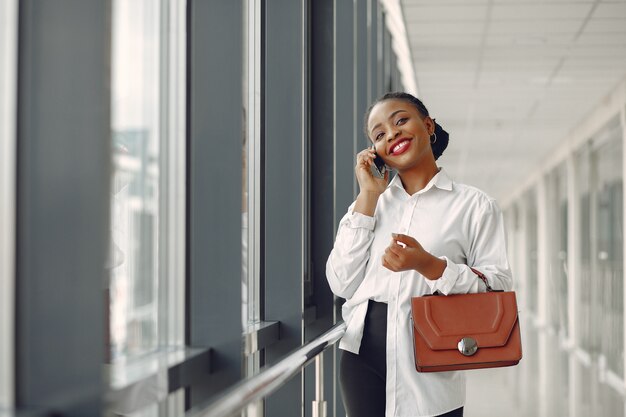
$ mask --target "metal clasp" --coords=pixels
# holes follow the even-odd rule
[[[478,348],[477,343],[474,338],[468,337],[463,337],[458,343],[458,348],[459,352],[465,356],[471,356],[477,352]]]

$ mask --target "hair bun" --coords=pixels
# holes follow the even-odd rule
[[[435,123],[435,130],[436,140],[431,145],[431,146],[435,160],[436,160],[441,156],[448,145],[449,139],[449,134],[433,119]]]

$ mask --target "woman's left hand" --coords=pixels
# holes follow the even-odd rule
[[[425,250],[418,241],[409,236],[401,234],[392,234],[392,239],[391,243],[386,249],[382,259],[383,266],[395,272],[410,270],[415,270],[424,276],[428,279],[433,280],[440,278],[447,265],[446,261],[436,257]]]

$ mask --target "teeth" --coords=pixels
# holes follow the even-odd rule
[[[392,150],[393,153],[395,153],[400,150],[404,148],[408,143],[408,141],[402,141],[402,142],[395,146]]]

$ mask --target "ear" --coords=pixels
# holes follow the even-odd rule
[[[429,116],[425,116],[423,120],[423,121],[428,133],[432,136],[432,135],[435,131],[435,124],[434,119],[433,119]]]

